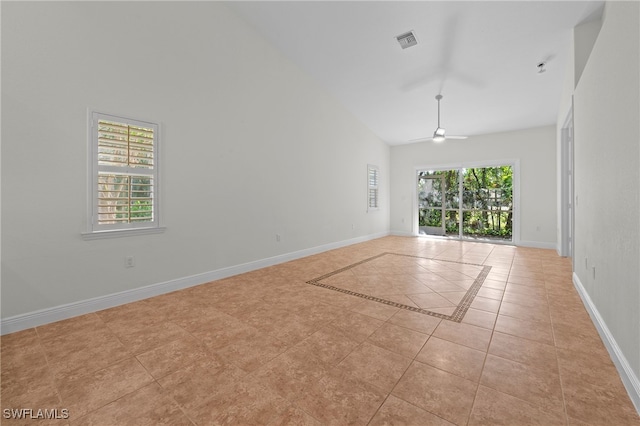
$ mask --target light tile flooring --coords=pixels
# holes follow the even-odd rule
[[[420,238],[386,237],[146,300],[7,335],[1,337],[2,408],[69,409],[69,420],[38,420],[37,424],[180,424],[431,425],[525,425],[615,425],[640,424],[639,418],[601,341],[571,282],[571,263],[549,250]],[[33,421],[3,420],[3,424],[25,424]]]

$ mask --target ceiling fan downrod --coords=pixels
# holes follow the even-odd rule
[[[440,94],[436,95],[436,97],[438,105],[438,122],[436,130],[434,132],[433,137],[433,141],[437,143],[443,142],[445,139],[445,129],[441,128],[440,125],[440,100],[444,97]]]

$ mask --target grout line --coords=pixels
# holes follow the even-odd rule
[[[433,332],[437,329],[437,325],[429,335],[427,339],[413,357],[411,361],[400,377],[398,379],[386,396],[378,409],[373,415],[368,423],[373,419],[390,396],[392,396],[393,392],[395,389],[405,376],[407,372],[415,362],[419,362],[416,358],[424,348],[433,335]],[[424,408],[415,405],[410,402],[403,399],[396,395],[393,395],[394,397],[422,410],[428,412],[433,415],[443,419],[443,420],[448,421],[440,416]],[[442,320],[440,320],[439,325]]]
[[[491,334],[486,350],[482,366],[480,370],[480,374],[477,383],[476,390],[474,395],[472,404],[467,417],[467,423],[470,421],[476,402],[483,375],[484,370],[491,346],[500,310],[504,296],[504,290],[502,296],[500,300],[500,304],[496,313],[496,318],[494,322],[493,328],[491,330]],[[513,263],[513,256],[512,261]]]
[[[565,394],[565,388],[560,368],[560,361],[558,355],[558,349],[556,335],[556,331],[554,326],[553,319],[550,307],[550,296],[548,291],[546,279],[544,281],[545,294],[547,303],[546,307],[547,307],[549,314],[550,324],[553,341],[553,346],[558,370],[558,374],[562,397],[564,420],[565,418],[565,424],[569,424],[569,418],[567,410],[567,406]]]
[[[105,407],[110,404],[120,400],[127,396],[132,394],[154,383],[160,386],[159,384],[152,374],[148,372],[148,371],[133,354],[132,359],[134,360],[144,369],[147,374],[151,377],[152,381],[141,386],[131,391],[101,405],[93,410],[89,411],[85,413],[80,417],[73,420],[76,421],[85,417]],[[99,371],[101,371],[129,358],[125,358],[111,364],[105,367],[93,372],[80,377],[86,377]],[[71,419],[71,412],[70,417]]]
[[[55,374],[53,370],[51,362],[48,356],[43,344],[43,340],[38,331],[38,327],[33,327],[37,340],[37,344],[45,359],[46,367],[47,374],[53,388],[60,404],[60,408],[66,408],[59,388],[55,378]]]

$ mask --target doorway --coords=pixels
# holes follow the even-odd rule
[[[561,195],[561,229],[559,254],[562,256],[573,258],[574,248],[574,140],[573,117],[573,107],[571,107],[561,131],[561,165],[560,169]]]

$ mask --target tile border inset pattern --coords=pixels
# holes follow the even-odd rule
[[[485,280],[491,269],[491,266],[424,257],[419,256],[385,252],[352,264],[321,276],[308,281],[306,283],[320,287],[384,304],[395,307],[455,322],[461,322]],[[473,283],[457,306],[453,313],[450,315],[443,314],[425,309],[407,305],[382,298],[352,291],[320,282],[323,280],[368,262],[388,255],[408,257],[431,260],[435,261],[476,266],[482,268]]]

